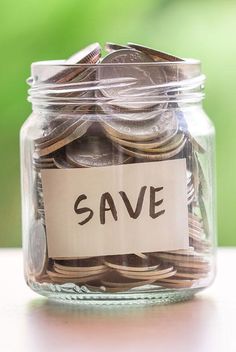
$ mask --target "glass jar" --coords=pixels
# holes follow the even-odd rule
[[[215,221],[215,190],[214,127],[202,108],[204,78],[199,60],[189,59],[179,62],[127,63],[89,65],[85,64],[71,65],[61,61],[52,61],[33,63],[29,90],[33,111],[21,129],[22,197],[24,267],[27,284],[38,293],[55,299],[85,303],[158,303],[182,300],[192,297],[195,293],[210,285],[215,275],[216,228]]]

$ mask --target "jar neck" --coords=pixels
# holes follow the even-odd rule
[[[203,93],[205,77],[201,72],[199,62],[188,60],[186,62],[141,64],[119,64],[113,65],[109,64],[85,65],[56,65],[44,63],[37,63],[32,65],[32,75],[28,81],[30,87],[28,100],[32,103],[34,111],[53,114],[64,113],[68,115],[103,113],[107,114],[114,113],[128,113],[141,112],[165,109],[182,108],[200,105],[204,97]]]

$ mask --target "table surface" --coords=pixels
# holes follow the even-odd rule
[[[218,254],[218,271],[217,278],[212,286],[196,296],[193,300],[169,305],[137,307],[92,307],[53,302],[39,296],[28,288],[24,282],[22,268],[22,250],[4,249],[0,250],[1,291],[0,296],[0,351],[9,352],[13,351],[22,352],[77,351],[135,351],[186,352],[236,351],[236,335],[234,335],[236,324],[236,311],[235,278],[232,274],[235,266],[236,249],[219,249]]]

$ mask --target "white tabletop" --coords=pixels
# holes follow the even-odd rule
[[[236,249],[220,249],[218,255],[218,274],[215,283],[208,289],[197,295],[193,300],[181,303],[160,306],[132,307],[92,307],[61,303],[56,303],[40,297],[29,289],[24,282],[22,270],[22,255],[21,250],[1,249],[0,253],[1,289],[0,296],[0,352],[16,352],[83,351],[113,351],[126,352],[131,351],[186,352],[203,352],[220,351],[227,352],[236,351],[236,279],[233,273],[236,257]]]

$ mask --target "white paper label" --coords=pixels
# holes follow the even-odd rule
[[[47,234],[48,251],[49,257],[58,258],[75,258],[79,256],[95,256],[173,250],[189,248],[188,229],[187,188],[186,163],[185,158],[174,160],[102,167],[71,169],[42,169],[42,178]]]

